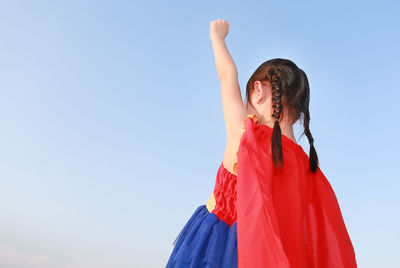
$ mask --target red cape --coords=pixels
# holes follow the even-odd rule
[[[300,146],[282,134],[283,166],[281,170],[274,169],[271,152],[272,128],[265,125],[258,125],[256,115],[251,113],[245,121],[237,157],[237,224],[238,268],[328,268],[357,267],[354,250],[344,222],[336,196],[329,182],[319,168],[316,173],[312,173],[309,168],[309,158]]]

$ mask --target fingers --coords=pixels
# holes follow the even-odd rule
[[[229,27],[229,24],[226,20],[220,19],[216,20],[214,20],[209,23],[212,24],[227,24]]]

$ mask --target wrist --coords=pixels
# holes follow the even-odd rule
[[[213,41],[224,41],[225,38],[224,37],[213,34],[214,35],[210,35],[210,39]]]

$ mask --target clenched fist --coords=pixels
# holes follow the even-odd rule
[[[224,39],[227,36],[229,27],[229,23],[227,21],[220,19],[222,20],[215,20],[210,22],[210,37],[211,39],[216,38],[220,38]]]

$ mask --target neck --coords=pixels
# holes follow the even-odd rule
[[[294,136],[293,128],[293,124],[286,118],[282,118],[279,123],[281,129],[281,133],[290,139],[297,144],[297,142]],[[255,110],[251,110],[247,113],[256,113],[258,120],[258,124],[266,125],[272,128],[274,127],[275,119],[268,113],[264,115],[260,114],[258,114]]]

